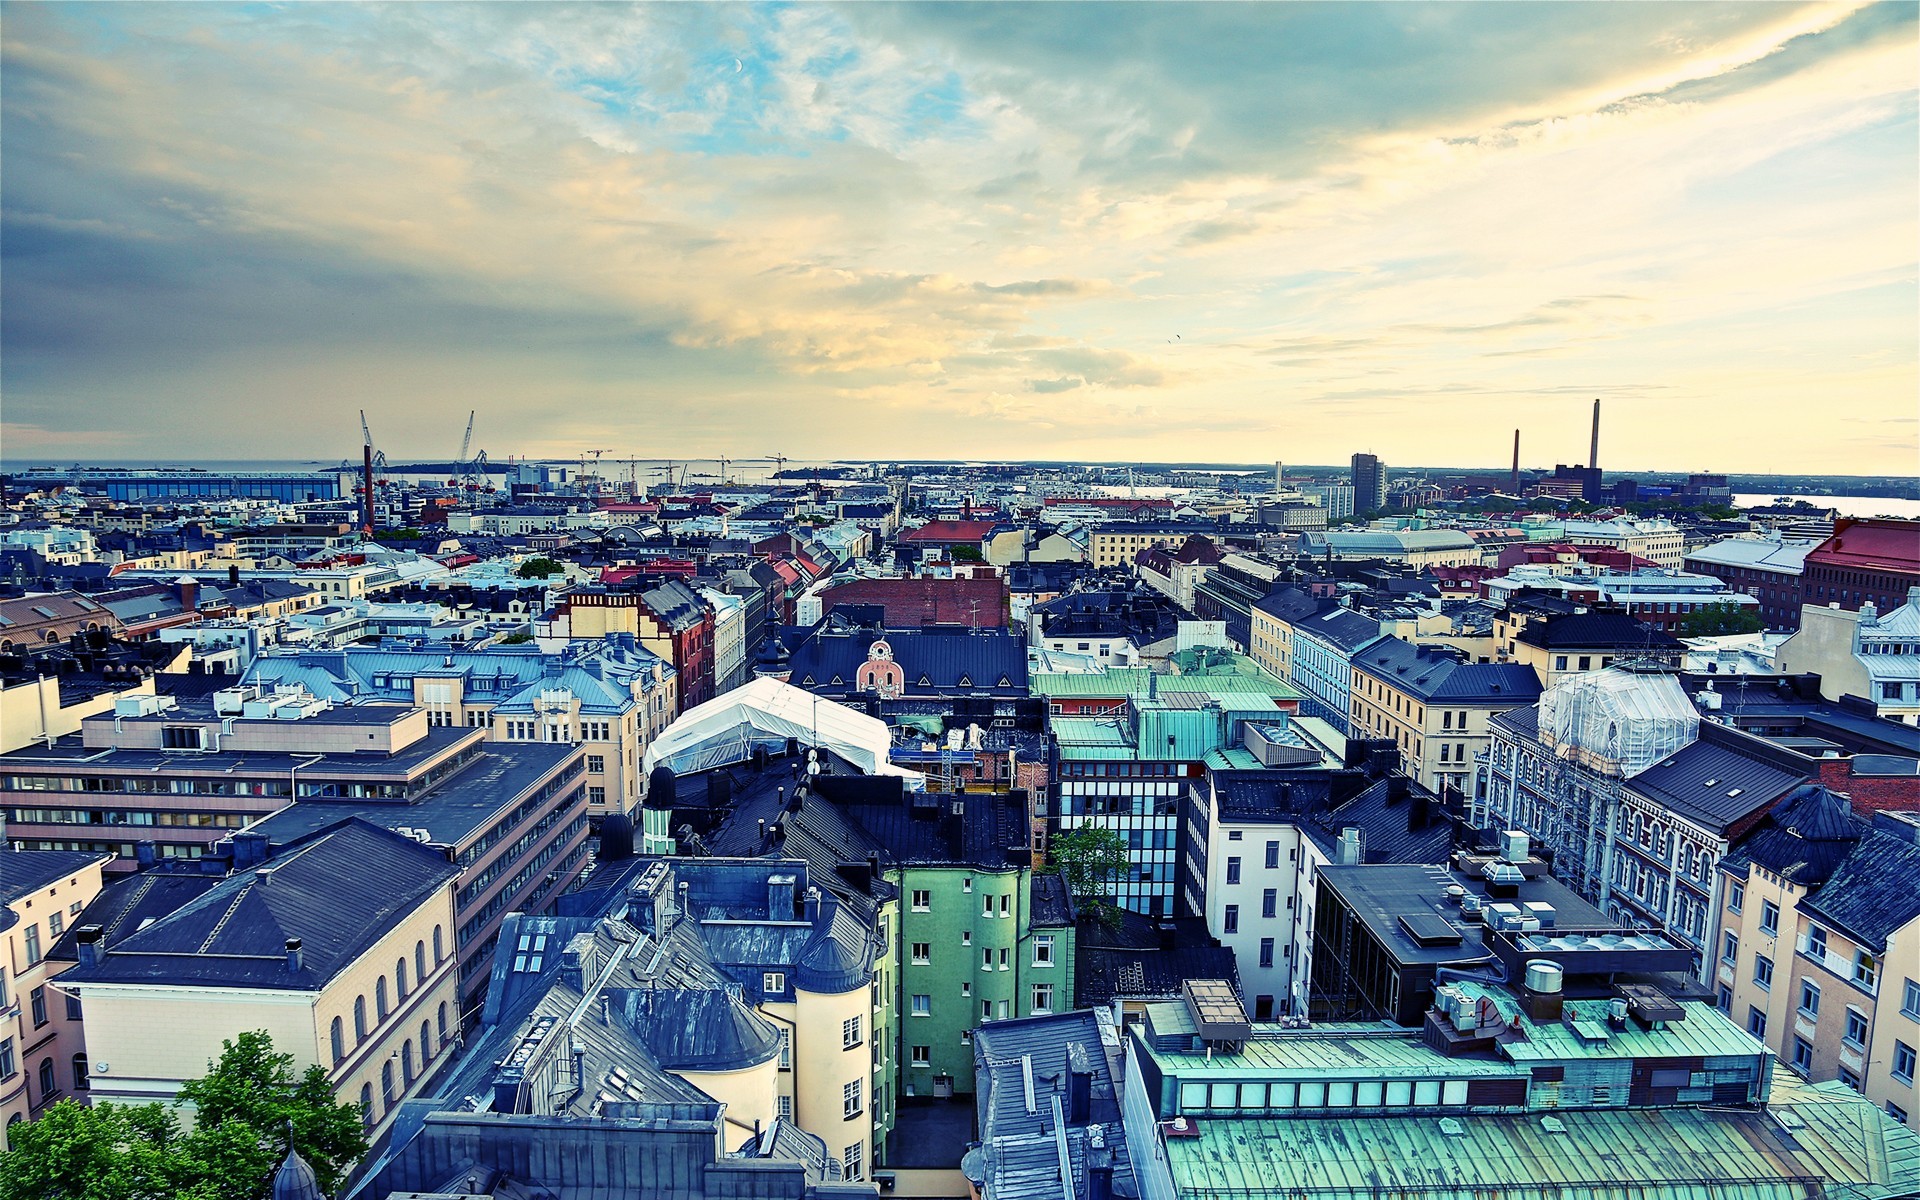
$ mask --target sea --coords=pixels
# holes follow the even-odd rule
[[[1846,517],[1892,517],[1911,520],[1920,518],[1920,500],[1882,497],[1780,493],[1750,493],[1732,495],[1733,504],[1740,508],[1764,506],[1780,501],[1791,503],[1798,499],[1823,509],[1832,509]]]

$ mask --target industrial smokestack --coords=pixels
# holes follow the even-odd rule
[[[1594,402],[1589,463],[1589,469],[1598,470],[1598,448],[1600,433],[1601,401],[1597,397]]]
[[[363,444],[363,515],[362,528],[364,536],[371,537],[374,525],[374,477],[373,448],[370,442]]]
[[[1517,428],[1514,432],[1513,454],[1510,481],[1510,494],[1518,495],[1520,488],[1520,447],[1521,431]]]

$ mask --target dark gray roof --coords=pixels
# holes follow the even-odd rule
[[[1254,601],[1252,607],[1290,624],[1312,615],[1320,606],[1321,602],[1299,588],[1283,585],[1275,588],[1259,599]]]
[[[1630,791],[1671,808],[1677,815],[1718,832],[1761,810],[1770,808],[1807,776],[1778,766],[1740,748],[1701,738],[1627,780]]]
[[[1589,611],[1582,613],[1555,615],[1530,622],[1517,636],[1517,640],[1533,646],[1554,650],[1598,649],[1675,654],[1685,651],[1683,643],[1624,611]]]
[[[173,912],[221,884],[223,876],[149,871],[112,881],[93,899],[48,952],[47,958],[57,961],[78,961],[75,935],[80,926],[101,925],[104,945],[111,947],[129,934]]]
[[[76,874],[91,864],[105,862],[109,856],[100,853],[79,851],[29,850],[0,849],[0,897],[9,904]]]
[[[1920,917],[1920,846],[1874,829],[1868,829],[1846,859],[1811,897],[1800,900],[1800,911],[1834,926],[1870,948],[1883,949],[1892,934]]]
[[[98,965],[78,965],[61,977],[65,983],[109,982],[318,990],[452,879],[456,869],[443,855],[412,840],[358,820],[283,850],[260,868],[232,876],[174,912],[109,944]],[[303,960],[298,970],[289,966],[286,941],[297,938],[302,942]]]
[[[1337,606],[1330,606],[1325,611],[1293,622],[1295,634],[1323,642],[1349,655],[1380,639],[1381,635],[1379,623],[1363,614]]]
[[[1036,873],[1031,879],[1030,922],[1034,928],[1070,926],[1075,922],[1076,912],[1066,880],[1058,873]]]
[[[1377,640],[1352,657],[1353,668],[1420,700],[1432,703],[1530,705],[1540,696],[1539,680],[1532,668],[1516,663],[1467,663],[1452,655],[1391,637]]]
[[[992,1022],[975,1031],[976,1111],[982,1146],[968,1155],[993,1200],[1048,1200],[1089,1195],[1089,1164],[1111,1166],[1113,1196],[1139,1196],[1114,1078],[1119,1043],[1114,1030],[1091,1011]],[[1069,1073],[1076,1068],[1091,1076],[1087,1120],[1073,1122],[1069,1106]],[[1064,1135],[1072,1180],[1060,1179],[1059,1136]],[[1027,1106],[1029,1078],[1036,1108],[1030,1113]],[[1100,1148],[1089,1137],[1089,1129],[1098,1129]],[[1056,1130],[1055,1102],[1064,1118]]]
[[[1742,878],[1753,863],[1802,887],[1815,887],[1825,882],[1855,849],[1868,824],[1855,816],[1847,800],[1814,783],[1794,789],[1750,832],[1735,842],[1721,867]]]

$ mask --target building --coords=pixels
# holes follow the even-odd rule
[[[1309,619],[1322,610],[1322,603],[1295,587],[1277,587],[1250,605],[1248,654],[1265,669],[1280,679],[1293,679],[1293,629],[1296,623]]]
[[[1920,522],[1885,519],[1840,518],[1831,536],[1807,553],[1802,576],[1801,602],[1822,607],[1837,603],[1844,609],[1858,609],[1863,603],[1872,602],[1883,612],[1904,604],[1909,589],[1920,582]]]
[[[1883,614],[1872,599],[1852,609],[1806,605],[1798,631],[1778,648],[1776,659],[1783,674],[1818,674],[1822,696],[1833,701],[1849,695],[1868,701],[1882,718],[1920,725],[1920,583],[1908,589],[1905,603]]]
[[[172,1100],[182,1082],[202,1076],[225,1040],[250,1029],[268,1031],[278,1052],[292,1054],[296,1070],[320,1065],[337,1100],[358,1102],[370,1133],[385,1129],[400,1101],[417,1091],[458,1036],[458,975],[452,950],[456,869],[442,854],[407,837],[357,820],[315,836],[233,874],[166,914],[143,913],[137,924],[87,910],[75,935],[78,963],[60,976],[59,990],[78,998],[86,1027],[92,1098],[125,1103]],[[125,914],[132,897],[115,897],[113,917]]]
[[[77,634],[97,631],[117,635],[124,633],[125,627],[117,616],[101,604],[76,592],[63,591],[55,593],[41,593],[0,600],[0,654],[22,651],[37,645],[63,642]]]
[[[1483,552],[1478,542],[1464,531],[1451,529],[1401,530],[1367,528],[1302,533],[1299,548],[1304,556],[1331,561],[1376,561],[1402,563],[1414,568],[1472,565],[1482,562]]]
[[[1625,612],[1577,607],[1571,612],[1528,612],[1526,604],[1518,604],[1509,615],[1496,618],[1495,635],[1506,659],[1533,669],[1542,687],[1550,686],[1568,674],[1609,668],[1616,662],[1634,662],[1679,668],[1687,650],[1683,642]]]
[[[1326,509],[1326,521],[1331,522],[1338,521],[1354,515],[1355,499],[1355,490],[1352,484],[1327,483],[1319,485],[1309,484],[1299,486],[1300,492]]]
[[[1352,712],[1353,657],[1382,637],[1377,620],[1343,607],[1329,606],[1307,618],[1292,622],[1290,682],[1302,693],[1302,713],[1323,719],[1344,735],[1349,731]]]
[[[823,615],[837,606],[877,606],[883,610],[883,622],[890,628],[916,629],[929,625],[953,625],[976,629],[1005,629],[1009,622],[1009,592],[1005,576],[985,572],[944,578],[855,579],[826,585],[821,591],[819,601]]]
[[[1729,588],[1757,598],[1761,613],[1768,629],[1791,630],[1799,628],[1805,559],[1818,542],[1775,538],[1737,537],[1690,549],[1682,561],[1686,571],[1717,577]]]
[[[37,1119],[48,1106],[64,1098],[86,1099],[91,1084],[86,1045],[77,1005],[49,985],[65,967],[52,950],[101,890],[106,856],[87,852],[0,849],[0,895],[6,907],[0,911],[0,1121],[9,1130],[15,1121]]]
[[[624,633],[636,636],[642,645],[672,665],[678,682],[678,698],[683,711],[706,702],[715,696],[714,615],[696,590],[681,581],[669,579],[652,582],[642,579],[627,584],[586,586],[571,588],[560,601],[568,619],[568,638],[576,640],[600,640],[609,634]]]
[[[1847,802],[1820,785],[1806,785],[1782,800],[1719,864],[1726,881],[1717,920],[1712,975],[1719,1006],[1734,1021],[1768,1044],[1793,1071],[1813,1082],[1835,1080],[1866,1096],[1897,1122],[1920,1129],[1920,1106],[1915,1097],[1916,1054],[1920,1054],[1920,892],[1910,884],[1920,873],[1920,848],[1912,822],[1867,822],[1856,816]]]
[[[1354,510],[1360,513],[1374,513],[1383,511],[1387,508],[1388,476],[1387,465],[1374,455],[1359,453],[1352,456],[1350,472]]]
[[[1566,520],[1561,531],[1563,539],[1577,547],[1596,547],[1615,550],[1654,562],[1663,568],[1678,569],[1685,555],[1685,538],[1683,532],[1670,521],[1660,518],[1639,518],[1617,517],[1607,521]]]
[[[678,676],[669,663],[641,645],[634,633],[614,633],[595,640],[574,640],[548,652],[535,645],[492,645],[477,649],[411,642],[270,653],[255,660],[241,682],[269,689],[296,684],[318,698],[346,705],[397,705],[425,710],[432,726],[485,730],[489,741],[576,744],[586,747],[588,809],[595,823],[616,810],[631,815],[639,803],[643,782],[639,765],[647,749],[678,713]]]
[[[972,1047],[981,1084],[975,1096],[980,1145],[962,1160],[971,1194],[994,1200],[1059,1200],[1063,1196],[1102,1198],[1141,1195],[1130,1154],[1122,1111],[1121,1033],[1107,1009],[1034,1016],[981,1029]]]
[[[337,499],[353,495],[356,472],[237,471],[212,472],[194,468],[117,469],[76,467],[64,469],[34,468],[5,475],[4,484],[11,489],[45,490],[66,488],[104,495],[109,501],[120,502],[165,499],[263,499],[292,503]]]
[[[1580,967],[1549,959],[1535,973],[1535,987],[1466,980],[1446,985],[1415,1027],[1397,1032],[1376,1022],[1316,1023],[1309,1027],[1249,1022],[1228,991],[1196,979],[1183,1000],[1153,1005],[1123,1033],[1122,1112],[1128,1154],[1145,1200],[1329,1200],[1416,1195],[1431,1200],[1532,1200],[1537,1196],[1618,1195],[1656,1200],[1718,1195],[1890,1200],[1920,1189],[1920,1137],[1879,1115],[1865,1099],[1836,1085],[1815,1087],[1777,1078],[1768,1050],[1706,1004],[1644,988],[1585,987]]]
[[[1088,543],[1088,561],[1097,569],[1131,566],[1139,552],[1156,547],[1166,547],[1180,544],[1191,534],[1204,531],[1182,524],[1141,522],[1117,522],[1090,526],[1087,531]]]
[[[1028,694],[1027,650],[1020,636],[1003,628],[970,629],[963,626],[898,629],[884,629],[867,622],[878,613],[852,614],[840,609],[814,630],[781,629],[756,659],[756,674],[781,680],[823,697],[875,699],[989,697],[1008,702]]]
[[[1454,653],[1383,636],[1352,656],[1350,737],[1390,741],[1399,749],[1401,771],[1435,793],[1463,795],[1469,791],[1472,765],[1488,744],[1491,717],[1538,701],[1540,684],[1529,666],[1509,663],[1468,663]]]
[[[1196,583],[1211,568],[1221,561],[1221,553],[1210,539],[1193,534],[1177,546],[1155,546],[1139,551],[1133,558],[1134,570],[1147,586],[1172,600],[1184,612],[1194,612]]]

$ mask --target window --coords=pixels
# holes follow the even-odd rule
[[[1730,932],[1723,936],[1722,961],[1730,965],[1736,964],[1738,957],[1738,937]]]
[[[1010,949],[1003,947],[998,949],[998,968],[1003,971],[1010,969]]]
[[[1807,937],[1806,953],[1818,961],[1824,962],[1827,952],[1828,936],[1827,932],[1823,927],[1815,926],[1809,926]]]
[[[430,1061],[433,1055],[433,1044],[431,1027],[429,1022],[423,1020],[420,1025],[419,1040],[421,1051],[421,1060],[423,1067]]]
[[[963,877],[963,893],[971,893],[973,889],[973,882],[972,877]]]
[[[606,801],[606,790],[604,786],[589,785],[586,789],[588,804],[593,805],[604,805]]]
[[[1262,904],[1262,917],[1269,919],[1276,917],[1277,913],[1277,890],[1270,888],[1263,891]]]
[[[1769,991],[1774,972],[1774,965],[1771,959],[1765,956],[1756,956],[1753,980],[1755,984]]]
[[[605,770],[605,758],[601,755],[587,755],[586,760],[586,772],[594,774],[603,774]]]
[[[45,1026],[49,1020],[44,987],[34,987],[30,993],[30,1010],[33,1024],[35,1028]]]
[[[999,914],[1001,918],[1011,917],[1011,910],[1010,906],[1011,898],[1011,894],[1002,894],[999,898]]]
[[[49,1057],[42,1060],[37,1073],[43,1102],[48,1097],[58,1090],[53,1059]]]
[[[436,926],[433,932],[432,938],[434,963],[437,967],[444,959],[442,927]]]
[[[1894,1078],[1910,1086],[1914,1081],[1916,1062],[1916,1052],[1913,1047],[1903,1042],[1895,1041],[1891,1069]]]
[[[1259,952],[1259,965],[1263,968],[1271,968],[1274,964],[1275,938],[1261,938]]]
[[[426,951],[424,941],[417,941],[414,953],[416,983],[424,984],[428,974],[428,969],[426,963]]]
[[[1750,1006],[1747,1024],[1748,1032],[1755,1037],[1764,1040],[1767,1026],[1766,1014],[1759,1008]]]
[[[1555,665],[1554,669],[1558,671],[1565,671],[1568,667],[1568,656],[1564,655],[1558,655],[1555,659]]]
[[[337,1064],[345,1059],[345,1049],[343,1023],[340,1017],[335,1016],[330,1023],[330,1046],[333,1062]]]
[[[1810,1018],[1817,1018],[1820,1000],[1820,989],[1817,983],[1811,980],[1803,980],[1799,1003],[1799,1012],[1803,1015]]]
[[[1732,997],[1731,989],[1721,984],[1716,990],[1716,1006],[1722,1013],[1730,1013],[1731,1009]]]
[[[1035,935],[1034,942],[1034,966],[1051,966],[1054,962],[1053,955],[1054,935],[1047,934]]]
[[[394,1063],[391,1058],[383,1063],[381,1073],[381,1094],[384,1107],[391,1109],[397,1098],[395,1083]]]
[[[90,1090],[88,1056],[84,1053],[75,1053],[71,1059],[71,1065],[73,1090],[77,1092]]]
[[[1906,1015],[1920,1021],[1920,983],[1912,979],[1905,979],[1904,984],[1903,997],[1901,1011]],[[4,1001],[4,988],[0,988],[0,1001]]]
[[[982,948],[982,971],[991,971],[993,968],[993,952],[991,948]]]
[[[1856,1047],[1864,1047],[1869,1030],[1868,1022],[1863,1013],[1856,1009],[1848,1008],[1843,1036],[1845,1042]]]
[[[1854,981],[1862,987],[1871,990],[1875,985],[1877,974],[1877,965],[1872,955],[1864,950],[1858,950],[1855,955],[1854,966]]]
[[[930,994],[916,994],[911,997],[911,1015],[917,1017],[925,1017],[930,1016]]]
[[[1771,935],[1777,935],[1781,913],[1779,905],[1771,900],[1763,900],[1760,926],[1762,932]]]
[[[1270,870],[1277,869],[1279,864],[1279,855],[1280,843],[1276,840],[1268,840],[1265,845],[1265,867]]]
[[[917,889],[912,892],[911,901],[912,911],[921,912],[930,912],[930,890]]]
[[[970,930],[966,930],[961,932],[961,944],[965,947],[971,947],[971,943],[972,934]]]
[[[376,983],[376,1012],[378,1019],[383,1020],[388,1016],[390,1011],[387,982],[382,976]]]
[[[930,944],[925,942],[916,942],[911,944],[911,960],[913,964],[925,965],[930,963]]]
[[[361,995],[356,997],[353,1010],[356,1044],[367,1037],[368,1032],[365,996]]]
[[[769,995],[777,995],[786,992],[784,972],[763,972],[763,992]]]
[[[861,1111],[861,1080],[857,1079],[843,1085],[843,1119],[851,1119],[859,1115]]]
[[[925,1067],[930,1066],[930,1046],[922,1045],[912,1045],[910,1049],[910,1064],[915,1067]]]
[[[83,1011],[81,1001],[77,994],[66,994],[65,999],[66,1016],[69,1021],[78,1021],[83,1019]]]
[[[1806,1039],[1796,1036],[1794,1040],[1792,1059],[1792,1063],[1795,1069],[1803,1073],[1811,1073],[1813,1066],[1813,1047]]]
[[[862,1145],[857,1142],[846,1146],[843,1155],[843,1178],[850,1181],[862,1179]]]
[[[437,1025],[438,1036],[443,1045],[447,1039],[449,1028],[447,1004],[443,1002],[438,1006]]]
[[[404,958],[396,961],[395,979],[396,983],[396,1000],[404,1000],[408,993],[407,972],[407,966]]]
[[[861,1044],[861,1017],[856,1015],[843,1021],[842,1033],[843,1037],[843,1049],[851,1049]]]
[[[50,938],[57,939],[61,934],[64,928],[64,916],[61,912],[55,911],[49,915],[47,919]]]
[[[1053,997],[1054,987],[1052,983],[1039,983],[1032,986],[1032,1012],[1038,1014],[1051,1013],[1053,1005]]]
[[[1734,882],[1730,887],[1728,901],[1728,910],[1737,913],[1741,912],[1744,901],[1745,887],[1744,883]]]
[[[40,935],[38,925],[34,923],[26,926],[24,934],[26,959],[29,966],[37,964],[41,959]]]
[[[788,1095],[781,1095],[776,1097],[776,1117],[791,1121],[793,1113],[793,1098]]]
[[[1226,883],[1230,885],[1239,883],[1241,879],[1241,858],[1235,856],[1227,858],[1226,873]]]

